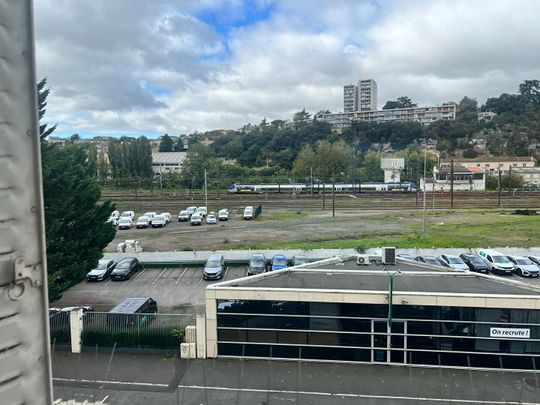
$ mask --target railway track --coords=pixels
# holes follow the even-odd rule
[[[282,210],[296,210],[321,209],[332,210],[332,197],[329,193],[324,197],[318,196],[282,194],[252,194],[234,195],[222,193],[219,199],[216,193],[208,193],[208,202],[210,210],[216,210],[220,207],[227,207],[231,209],[238,209],[246,205],[263,205],[263,209]],[[199,193],[189,195],[168,193],[160,195],[140,195],[136,197],[132,194],[124,194],[117,192],[103,194],[102,198],[112,200],[121,211],[131,209],[137,212],[150,211],[168,211],[174,214],[181,209],[191,205],[199,206],[204,204],[204,196]],[[341,210],[348,209],[377,210],[406,210],[423,209],[423,193],[400,194],[383,193],[364,193],[360,194],[335,194],[335,208]],[[540,192],[518,192],[510,194],[506,192],[501,194],[501,207],[498,203],[498,195],[495,191],[484,193],[455,193],[453,200],[453,209],[493,209],[540,208]],[[452,207],[451,197],[449,193],[438,193],[434,195],[426,193],[426,209],[448,209]]]

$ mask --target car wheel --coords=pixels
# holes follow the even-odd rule
[[[518,268],[517,270],[517,274],[522,277],[523,277],[523,273],[522,269]]]

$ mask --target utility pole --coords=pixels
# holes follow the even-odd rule
[[[208,212],[208,201],[207,184],[207,172],[205,168],[204,173],[204,184],[205,202],[205,206]]]
[[[310,180],[311,184],[310,195],[313,196],[313,167],[310,167]]]
[[[332,213],[333,219],[335,216],[335,180],[332,185]]]
[[[498,173],[498,207],[501,207],[501,168],[499,164]]]
[[[220,199],[220,192],[221,184],[220,169],[220,165],[218,164],[216,168],[217,172],[217,189],[216,196],[217,194],[217,199]]]
[[[451,159],[451,165],[450,176],[451,176],[450,180],[450,184],[451,202],[451,208],[454,208],[454,161],[455,160]]]
[[[425,236],[426,232],[426,187],[427,165],[427,138],[425,138],[424,141],[424,175],[423,196],[423,233]]]
[[[323,183],[322,193],[323,197],[323,210],[325,210],[325,189],[326,187],[324,181]]]

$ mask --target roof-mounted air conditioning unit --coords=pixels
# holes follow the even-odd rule
[[[357,265],[369,265],[370,263],[370,255],[366,254],[360,254],[358,255],[357,256]]]
[[[382,250],[382,263],[384,264],[388,264],[395,265],[396,263],[396,248],[394,247],[383,247]]]

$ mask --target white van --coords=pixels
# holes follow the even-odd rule
[[[120,218],[123,218],[128,217],[133,220],[135,216],[135,215],[134,211],[125,211],[121,214]]]
[[[251,206],[246,206],[243,213],[243,219],[245,220],[249,220],[253,219],[253,207]]]
[[[478,255],[484,259],[490,268],[491,272],[495,273],[504,274],[512,274],[514,270],[514,264],[508,259],[507,255],[495,250],[491,249],[482,249],[478,251]]]

